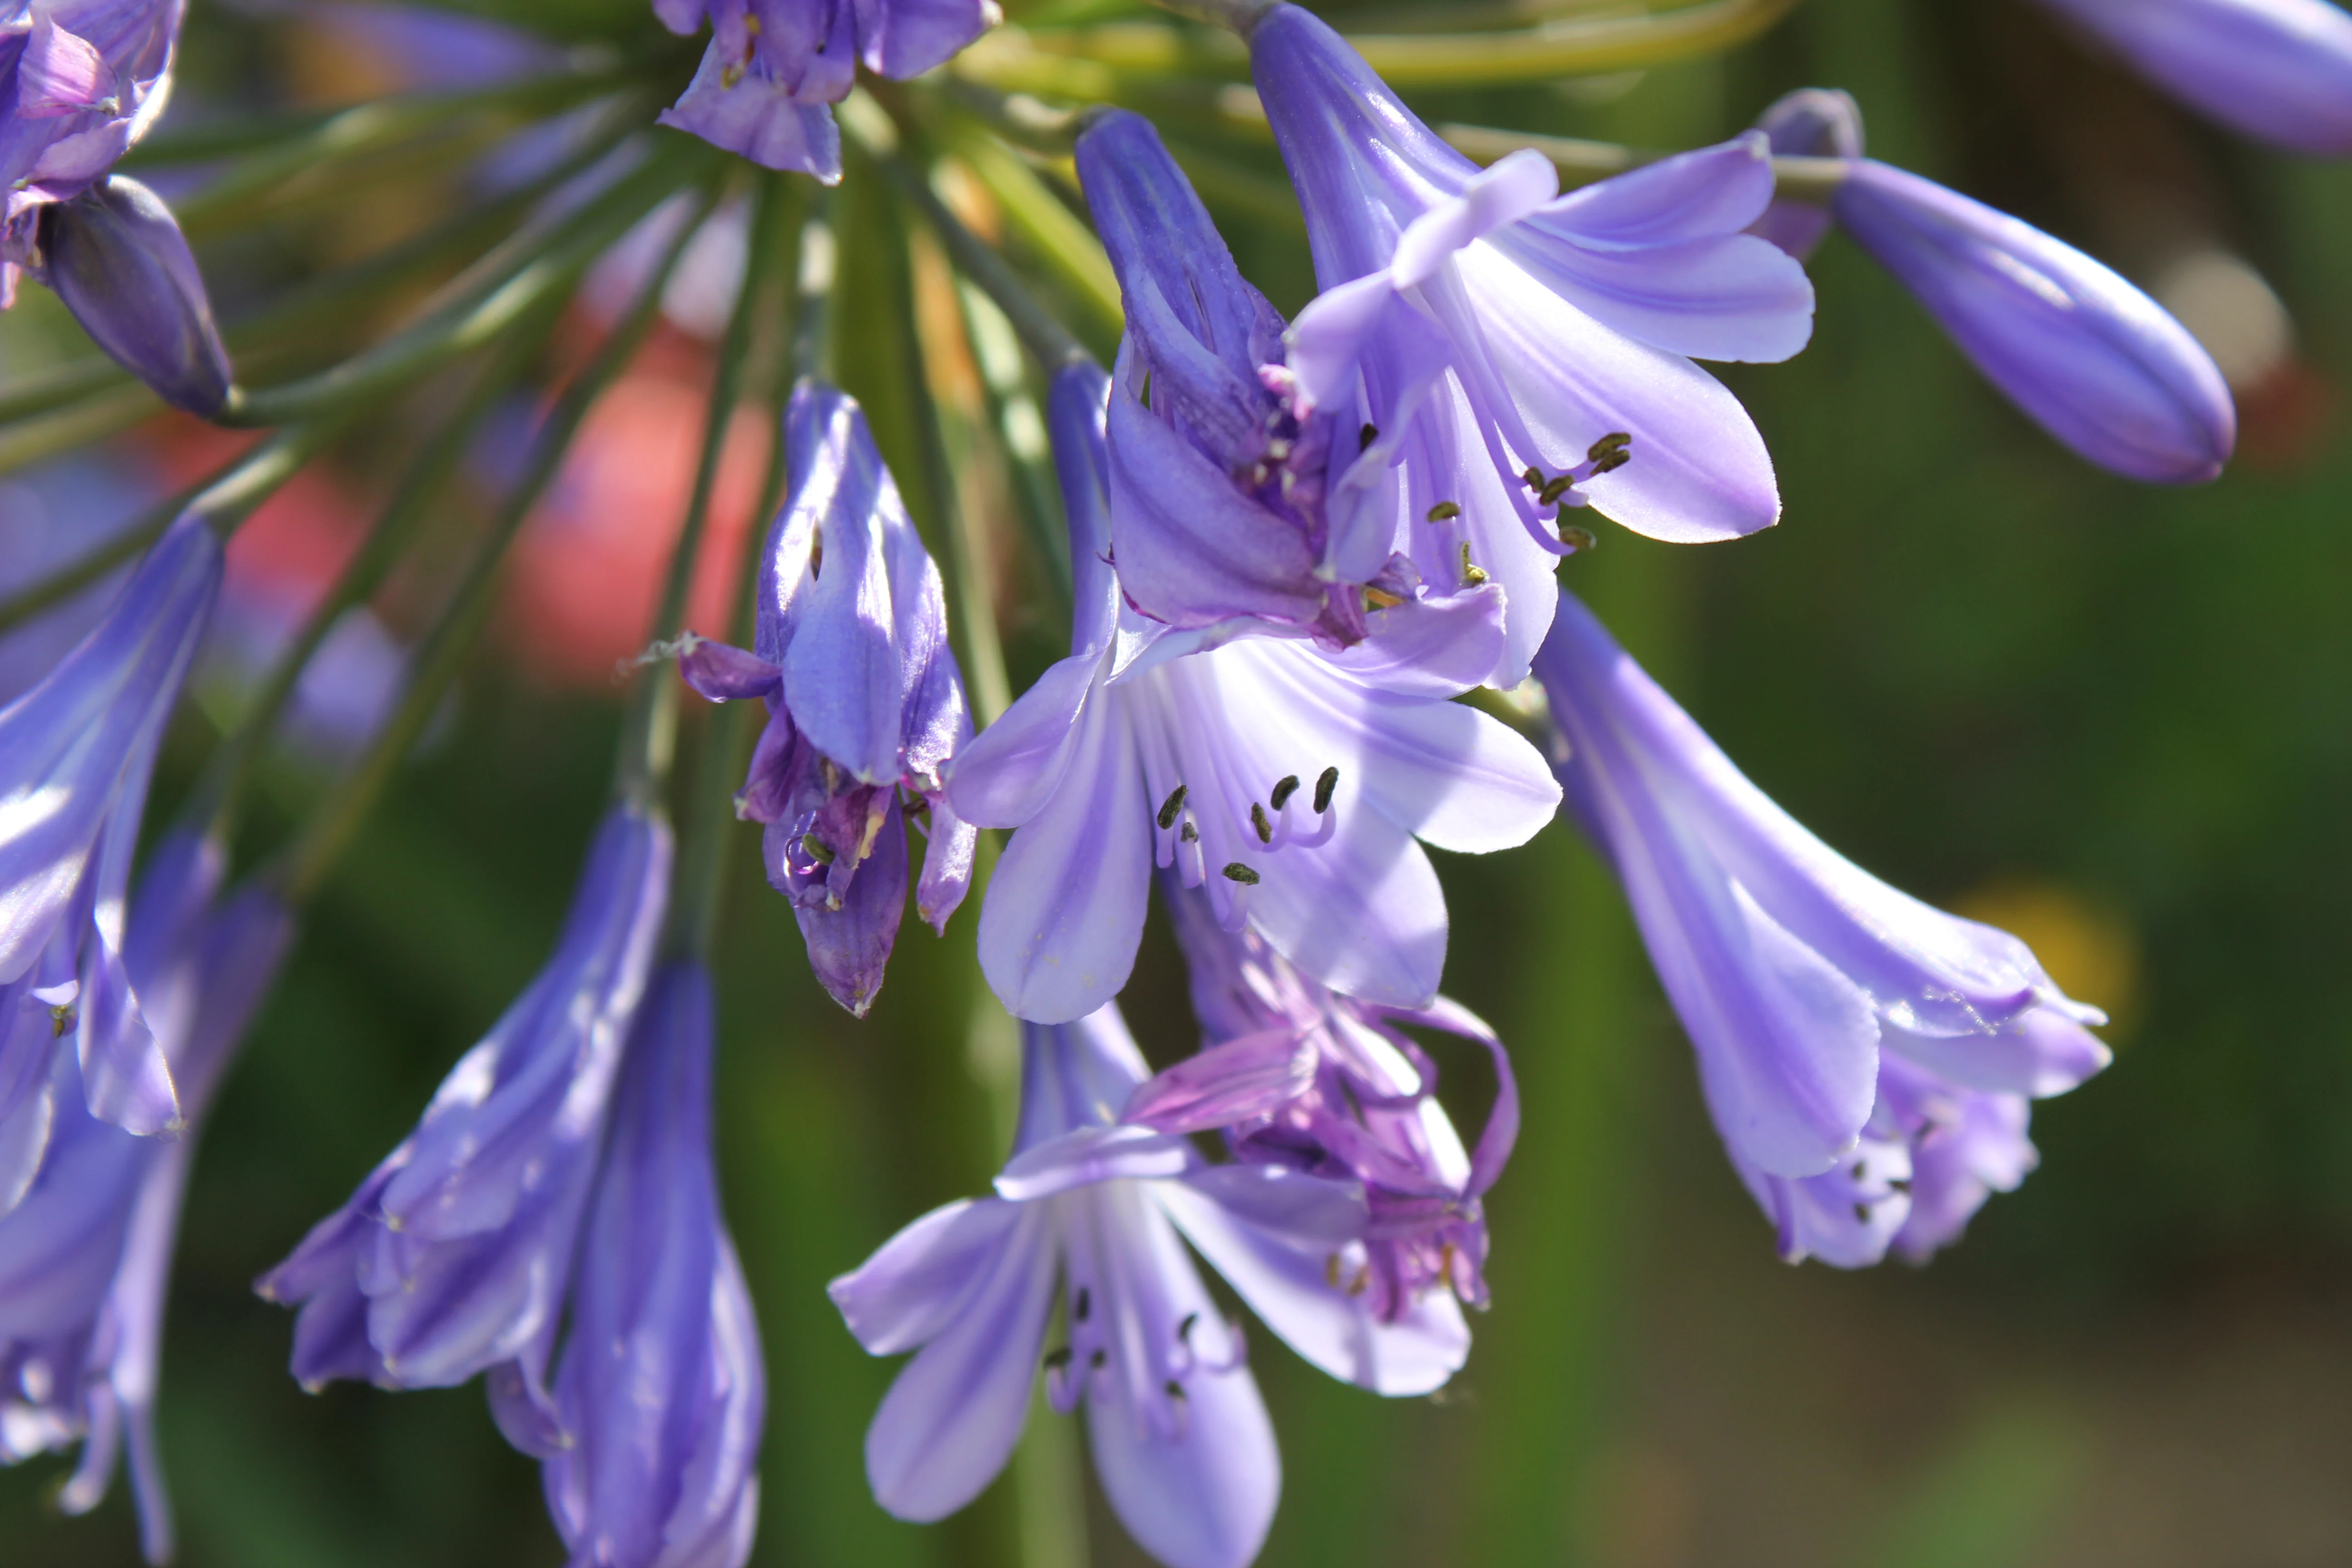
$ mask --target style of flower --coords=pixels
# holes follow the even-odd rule
[[[1396,446],[1385,489],[1399,546],[1437,581],[1462,574],[1464,555],[1507,589],[1510,627],[1494,683],[1515,685],[1551,619],[1556,557],[1578,542],[1561,512],[1584,504],[1640,533],[1685,543],[1736,537],[1771,525],[1779,516],[1778,489],[1765,446],[1743,407],[1693,359],[1773,362],[1793,355],[1810,338],[1813,293],[1800,267],[1744,230],[1767,208],[1774,183],[1760,135],[1688,153],[1561,197],[1550,163],[1523,151],[1482,172],[1415,118],[1335,31],[1299,7],[1277,5],[1250,32],[1255,80],[1303,207],[1322,292],[1290,329],[1287,390],[1298,417],[1331,409],[1340,430],[1369,428]],[[1444,374],[1433,388],[1423,358],[1432,331],[1444,340]]]
[[[2017,219],[1911,174],[1860,156],[1863,136],[1859,111],[1845,94],[1807,89],[1780,100],[1762,121],[1777,152],[1844,158],[1849,165],[1828,204],[1836,222],[1910,291],[1990,381],[2050,434],[2087,459],[2132,479],[2162,483],[2197,483],[2218,476],[2234,448],[2237,414],[2222,374],[2189,331],[2145,293],[2098,261]],[[1803,242],[1819,237],[1819,221],[1803,222],[1801,202],[1777,202],[1766,233]]]
[[[892,79],[910,79],[947,61],[1003,17],[997,0],[654,0],[655,16],[673,33],[690,37],[708,18],[714,33],[692,83],[661,121],[774,170],[812,174],[828,184],[841,178],[840,136],[829,106],[849,95],[858,66]]]
[[[874,1355],[918,1351],[883,1401],[866,1438],[867,1471],[878,1502],[903,1519],[935,1521],[966,1505],[1006,1463],[1026,1421],[1033,1383],[1043,1364],[1050,1403],[1066,1415],[1084,1404],[1097,1476],[1120,1520],[1143,1548],[1171,1568],[1242,1568],[1261,1546],[1279,1492],[1279,1462],[1269,1421],[1246,1363],[1242,1335],[1211,1300],[1179,1237],[1187,1238],[1274,1331],[1323,1370],[1388,1394],[1428,1393],[1460,1363],[1459,1312],[1445,1297],[1385,1322],[1339,1284],[1365,1268],[1361,1190],[1272,1164],[1208,1165],[1179,1131],[1202,1126],[1199,1100],[1164,1079],[1152,1081],[1113,1007],[1075,1024],[1025,1028],[1022,1110],[1014,1153],[989,1198],[960,1201],[923,1215],[829,1289],[852,1331]],[[1226,1098],[1223,1114],[1248,1113],[1295,1087],[1274,1074],[1254,1097]],[[1070,1341],[1044,1350],[1058,1283]],[[1120,1119],[1117,1108],[1158,1105],[1148,1120]]]
[[[1442,974],[1446,931],[1443,894],[1419,841],[1470,853],[1523,843],[1550,817],[1559,795],[1537,752],[1502,723],[1447,699],[1484,679],[1498,658],[1500,606],[1491,587],[1375,611],[1366,640],[1339,656],[1289,638],[1172,631],[1124,605],[1108,560],[1103,451],[1108,379],[1090,364],[1062,372],[1048,409],[1078,573],[1072,652],[957,757],[948,793],[961,820],[1017,829],[990,880],[979,930],[982,971],[1010,1012],[1035,1022],[1067,1022],[1090,1015],[1119,990],[1135,961],[1155,862],[1205,893],[1226,930],[1255,929],[1292,964],[1337,991],[1388,1005],[1426,1005]]]
[[[1762,1180],[1819,1178],[1841,1167],[1863,1193],[1806,1189],[1824,1201],[1875,1205],[1898,1179],[1889,1147],[1908,1139],[1924,1156],[1927,1127],[1954,1125],[1951,1114],[1923,1109],[1937,1088],[2038,1096],[2063,1091],[2105,1065],[2106,1051],[2082,1026],[2105,1021],[2095,1009],[2067,1000],[2017,937],[1933,909],[1868,876],[1832,852],[1760,793],[1623,651],[1580,603],[1564,593],[1559,616],[1536,663],[1558,734],[1557,763],[1572,815],[1618,873],[1662,983],[1696,1048],[1707,1105],[1734,1160],[1782,1226],[1784,1246],[1832,1254],[1815,1228],[1790,1219],[1795,1189]],[[1903,1222],[1892,1205],[1873,1224],[1879,1248]]]
[[[771,713],[737,804],[740,816],[766,825],[763,856],[771,883],[791,900],[817,976],[839,1004],[862,1017],[880,988],[904,908],[908,872],[904,818],[927,818],[929,840],[915,895],[919,916],[941,931],[969,888],[977,833],[947,802],[940,775],[971,731],[959,668],[949,643],[942,586],[854,399],[830,386],[804,382],[793,395],[784,432],[793,490],[776,520],[761,563],[754,647],[748,652],[689,635],[679,655],[682,673],[699,693],[714,700],[763,698]]]
[[[44,1122],[36,1167],[7,1182],[11,1205],[0,1217],[0,1463],[81,1442],[80,1462],[58,1497],[68,1513],[96,1507],[126,1448],[148,1560],[162,1563],[172,1552],[173,1520],[152,1432],[165,1295],[184,1190],[195,1147],[194,1131],[291,942],[292,914],[270,891],[257,886],[221,897],[226,854],[216,841],[179,832],[156,850],[129,914],[126,961],[179,1088],[190,1130],[179,1137],[137,1137],[89,1114],[78,1060],[71,1052],[43,1052],[49,1071],[15,1114]]]
[[[2224,126],[2294,152],[2333,158],[2352,155],[2352,16],[2328,0],[2043,0],[2043,4],[2084,30],[2175,99]]]
[[[26,1066],[23,1030],[29,1014],[47,1012],[54,1037],[71,1034],[89,1115],[138,1134],[178,1126],[182,1114],[166,1059],[124,964],[124,921],[131,860],[156,749],[218,595],[223,568],[220,542],[200,520],[183,516],[157,542],[100,620],[47,679],[0,710],[0,1007],[16,1068],[0,1056],[0,1116],[9,1084],[34,1081],[47,1070]]]

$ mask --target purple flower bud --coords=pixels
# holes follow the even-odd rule
[[[57,1034],[73,1033],[89,1113],[136,1134],[167,1131],[182,1117],[168,1066],[124,964],[124,919],[131,858],[157,747],[215,602],[222,574],[222,546],[202,521],[183,517],[158,541],[99,623],[44,681],[0,710],[0,982],[16,1016],[29,1006],[49,1009]]]
[[[573,1561],[612,1568],[739,1568],[750,1553],[758,1507],[757,1459],[764,1406],[764,1376],[753,1310],[719,1208],[710,1147],[712,1009],[709,975],[698,963],[670,963],[655,976],[629,1046],[570,1300],[570,1325],[553,1380],[554,1414],[565,1440],[544,1456],[547,1503]]]
[[[126,176],[114,175],[71,199],[47,207],[40,225],[46,280],[101,349],[175,406],[206,418],[221,409],[234,375],[193,255],[167,205],[143,184]]]
[[[1612,640],[1581,603],[1563,594],[1559,617],[1537,662],[1558,731],[1557,763],[1574,816],[1618,872],[1663,984],[1694,1044],[1710,1110],[1737,1165],[1782,1226],[1784,1247],[1843,1259],[1883,1251],[1903,1217],[1879,1200],[1896,1178],[1899,1144],[1952,1119],[1906,1109],[1895,1096],[1912,1091],[1911,1068],[1958,1089],[2028,1097],[2062,1092],[2105,1066],[2106,1050],[2082,1027],[2103,1016],[2065,997],[2015,936],[1938,911],[1874,879],[1837,856],[1764,796]],[[1809,1194],[1820,1211],[1868,1232],[1832,1244],[1791,1205]]]
[[[2352,16],[2328,0],[2043,0],[2046,4],[2128,61],[2158,86],[2194,110],[2238,132],[2298,153],[2336,157],[2352,155]]]
[[[1850,94],[1838,89],[1805,89],[1790,92],[1772,105],[1758,121],[1775,156],[1859,159],[1865,142],[1859,107]],[[1810,257],[1834,221],[1827,206],[1821,203],[1777,196],[1765,214],[1749,230],[1801,260]]]
[[[818,977],[840,1004],[862,1017],[880,987],[904,906],[908,870],[904,818],[926,817],[929,840],[916,893],[919,916],[941,931],[969,887],[977,833],[946,801],[940,773],[971,731],[959,669],[949,643],[942,586],[854,399],[830,386],[804,382],[794,393],[784,428],[793,489],[775,521],[761,567],[755,647],[749,652],[694,637],[680,658],[684,678],[709,700],[764,699],[771,713],[737,804],[740,816],[766,824],[764,856],[772,885],[791,899]]]
[[[300,1305],[292,1371],[309,1387],[340,1377],[366,1378],[386,1387],[448,1386],[494,1368],[509,1387],[520,1377],[524,1392],[501,1401],[500,1410],[552,1408],[538,1381],[548,1363],[604,1133],[623,1047],[638,1010],[667,901],[672,837],[664,822],[627,807],[614,810],[600,829],[554,958],[486,1037],[452,1069],[415,1131],[370,1174],[344,1207],[318,1225],[295,1252],[257,1285],[266,1299]]]
[[[772,169],[812,174],[828,184],[841,174],[839,135],[828,106],[848,96],[858,64],[891,79],[908,79],[944,63],[1003,17],[995,0],[653,0],[656,16],[676,35],[691,35],[708,19],[714,34],[694,80],[660,122],[686,130]]]
[[[81,1441],[82,1460],[59,1498],[68,1512],[86,1512],[102,1498],[119,1455],[127,1445],[147,1557],[160,1563],[171,1554],[172,1520],[152,1430],[165,1294],[183,1191],[194,1150],[194,1135],[213,1092],[291,942],[291,913],[260,887],[219,898],[226,855],[216,842],[177,834],[157,849],[130,911],[126,959],[179,1087],[191,1131],[177,1138],[138,1138],[88,1114],[75,1053],[60,1048],[42,1052],[47,1071],[30,1102],[46,1123],[37,1168],[7,1196],[14,1206],[0,1215],[0,1463]]]
[[[1561,196],[1550,163],[1525,151],[1482,171],[1418,121],[1336,32],[1297,5],[1275,6],[1249,38],[1256,86],[1302,204],[1322,293],[1290,328],[1287,394],[1298,416],[1327,409],[1337,430],[1394,445],[1379,488],[1397,543],[1432,582],[1492,578],[1506,589],[1510,625],[1496,683],[1518,681],[1552,615],[1556,556],[1573,547],[1567,513],[1586,504],[1636,531],[1680,542],[1731,538],[1771,525],[1780,514],[1777,487],[1762,441],[1740,404],[1692,360],[1781,361],[1810,336],[1813,293],[1799,265],[1744,230],[1766,210],[1773,183],[1761,136],[1685,155]]]

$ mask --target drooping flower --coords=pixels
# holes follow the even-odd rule
[[[51,288],[101,349],[174,406],[207,418],[219,411],[228,396],[233,374],[195,259],[167,205],[147,187],[127,176],[114,175],[43,210],[36,276]]]
[[[1205,1037],[1202,1054],[1160,1076],[1181,1086],[1188,1098],[1221,1105],[1233,1086],[1270,1071],[1296,1074],[1296,1093],[1244,1121],[1225,1117],[1227,1144],[1237,1159],[1360,1184],[1370,1205],[1364,1264],[1344,1285],[1350,1293],[1365,1292],[1375,1318],[1390,1322],[1414,1310],[1445,1316],[1452,1295],[1483,1308],[1488,1238],[1482,1201],[1507,1161],[1518,1130],[1518,1099],[1507,1052],[1487,1025],[1444,996],[1424,1009],[1389,1009],[1352,1001],[1301,974],[1252,932],[1228,934],[1218,928],[1204,898],[1164,882],[1187,964],[1193,1008]],[[1474,1041],[1488,1049],[1498,1076],[1496,1100],[1475,1151],[1467,1150],[1435,1095],[1436,1066],[1398,1024],[1433,1027]],[[1130,1104],[1129,1114],[1166,1112],[1160,1104]]]
[[[1864,135],[1860,107],[1850,94],[1841,89],[1801,89],[1781,97],[1757,121],[1775,156],[1816,157],[1854,161],[1864,154]],[[1807,259],[1832,226],[1833,217],[1822,202],[1778,195],[1750,230],[1801,261]]]
[[[61,4],[13,5],[0,33],[0,189],[6,192],[5,217],[0,217],[0,308],[13,302],[18,270],[37,261],[42,208],[69,200],[105,178],[118,159],[146,132],[165,107],[185,0],[64,0]]]
[[[829,106],[849,95],[858,66],[892,79],[910,79],[947,61],[1003,17],[997,0],[654,0],[655,16],[676,35],[691,36],[709,19],[714,34],[692,83],[660,120],[772,169],[812,174],[829,184],[841,177],[840,140]]]
[[[949,644],[941,579],[907,513],[855,399],[823,384],[804,383],[793,393],[784,431],[793,490],[776,520],[761,563],[753,650],[689,637],[680,658],[683,675],[710,700],[763,698],[771,713],[737,803],[740,816],[766,825],[763,857],[772,885],[792,900],[816,975],[842,1005],[862,1016],[880,987],[903,910],[908,875],[904,818],[928,818],[929,845],[915,895],[919,916],[941,931],[969,887],[977,833],[948,803],[940,774],[971,731],[960,671]]]
[[[1365,1210],[1360,1190],[1272,1164],[1207,1165],[1186,1139],[1150,1121],[1120,1121],[1117,1107],[1154,1100],[1171,1111],[1165,1126],[1198,1127],[1148,1072],[1113,1007],[1073,1025],[1025,1028],[1022,1111],[1014,1154],[989,1198],[956,1202],[915,1221],[829,1292],[869,1353],[919,1352],[887,1394],[866,1438],[867,1470],[878,1501],[900,1518],[935,1521],[966,1505],[1006,1463],[1026,1421],[1033,1383],[1043,1364],[1049,1401],[1066,1414],[1084,1404],[1097,1472],[1119,1519],[1144,1549],[1171,1568],[1242,1568],[1262,1544],[1279,1491],[1279,1458],[1238,1330],[1210,1299],[1178,1236],[1188,1238],[1276,1333],[1324,1371],[1387,1394],[1427,1393],[1460,1364],[1459,1317],[1450,1299],[1385,1323],[1332,1279],[1361,1269]],[[1058,1279],[1070,1342],[1045,1351]]]
[[[2328,0],[2043,0],[2181,102],[2228,127],[2292,151],[2332,158],[2352,155],[2352,16]]]
[[[1916,298],[1989,380],[2045,430],[2085,458],[2132,479],[2162,483],[2196,483],[2217,476],[2235,447],[2236,413],[2223,375],[2190,333],[2144,292],[2095,259],[2021,221],[1905,171],[1863,157],[1860,113],[1847,96],[1807,89],[1780,100],[1763,121],[1777,152],[1847,158],[1850,167],[1829,200],[1835,221]],[[1777,202],[1767,232],[1777,240],[1817,238],[1819,219],[1803,221],[1804,203]]]
[[[222,573],[221,543],[200,521],[184,516],[159,540],[100,620],[48,678],[0,710],[0,979],[14,1016],[31,1006],[50,1009],[56,1033],[72,1029],[89,1113],[134,1133],[156,1132],[174,1126],[181,1116],[166,1060],[123,963],[124,914],[138,828],[161,736],[217,596]]]
[[[667,901],[672,837],[664,821],[625,805],[613,810],[600,829],[554,958],[498,1023],[453,1068],[414,1131],[257,1289],[268,1299],[299,1306],[292,1371],[307,1387],[346,1377],[395,1388],[449,1386],[490,1371],[503,1424],[513,1433],[552,1408],[543,1381],[597,1168],[623,1050],[642,1000]]]
[[[1618,872],[1663,984],[1696,1048],[1709,1110],[1737,1164],[1762,1194],[1761,1178],[1815,1179],[1864,1160],[1863,1182],[1886,1182],[1885,1146],[1948,1119],[1917,1109],[1916,1068],[1953,1087],[2019,1095],[2060,1093],[2104,1066],[2107,1052],[2084,1027],[2103,1016],[2065,997],[2018,938],[1915,900],[1844,861],[1761,794],[1622,650],[1580,602],[1564,593],[1559,616],[1536,663],[1558,733],[1557,763],[1573,816]],[[1830,1249],[1788,1219],[1788,1203],[1767,1196],[1766,1205],[1806,1250]],[[1892,1236],[1893,1208],[1877,1223]]]
[[[1505,725],[1447,699],[1484,679],[1499,657],[1499,606],[1490,587],[1373,612],[1367,639],[1338,656],[1297,640],[1171,629],[1126,607],[1108,560],[1102,433],[1109,388],[1100,369],[1080,365],[1060,374],[1048,411],[1079,574],[1072,652],[958,757],[949,793],[962,820],[1017,829],[990,880],[979,931],[982,965],[995,993],[1018,1017],[1070,1022],[1101,1007],[1125,983],[1140,938],[1155,862],[1206,893],[1221,925],[1254,929],[1292,964],[1335,990],[1384,1005],[1421,1007],[1433,999],[1443,966],[1446,929],[1443,895],[1418,840],[1470,853],[1521,844],[1549,819],[1559,796],[1537,753]]]
[[[709,974],[698,962],[667,963],[655,976],[629,1046],[570,1296],[569,1324],[551,1384],[558,1440],[541,1444],[549,1508],[574,1563],[606,1568],[740,1568],[751,1552],[758,1508],[757,1458],[764,1408],[764,1376],[753,1310],[719,1208],[710,1147],[712,1009]],[[522,1410],[507,1426],[535,1436],[533,1415]]]
[[[1777,485],[1762,440],[1739,403],[1692,360],[1780,361],[1809,339],[1813,295],[1800,266],[1744,231],[1768,206],[1774,184],[1759,135],[1681,156],[1561,197],[1551,164],[1528,151],[1482,171],[1419,121],[1336,32],[1297,6],[1277,5],[1255,25],[1249,40],[1257,88],[1303,206],[1322,293],[1293,324],[1287,366],[1294,410],[1334,409],[1340,431],[1370,427],[1400,453],[1386,483],[1398,546],[1434,579],[1461,572],[1462,552],[1508,592],[1509,639],[1496,683],[1516,684],[1550,620],[1562,509],[1585,504],[1638,532],[1679,542],[1727,539],[1771,525],[1780,514]],[[1444,340],[1444,375],[1422,403],[1423,342],[1433,327]]]
[[[292,915],[272,892],[255,885],[221,899],[226,856],[218,842],[183,833],[166,839],[142,878],[129,918],[127,963],[177,1081],[190,1130],[179,1137],[137,1137],[89,1115],[72,1052],[47,1052],[49,1071],[29,1102],[48,1122],[40,1162],[0,1221],[0,1463],[81,1442],[81,1462],[59,1496],[68,1512],[86,1512],[103,1497],[118,1458],[126,1448],[149,1561],[169,1558],[173,1527],[152,1429],[165,1297],[184,1188],[195,1147],[195,1129],[291,942]]]

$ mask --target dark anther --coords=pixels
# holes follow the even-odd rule
[[[1186,1342],[1192,1329],[1198,1321],[1199,1312],[1190,1312],[1181,1321],[1176,1331],[1176,1337],[1180,1343]]]
[[[49,1008],[53,1025],[53,1038],[61,1037],[73,1025],[75,1018],[75,1009],[69,1005],[58,1005]]]
[[[1908,1194],[1912,1187],[1912,1182],[1907,1178],[1889,1179],[1887,1185],[1894,1193]]]
[[[1168,1397],[1181,1401],[1186,1398],[1185,1391],[1178,1382],[1171,1379],[1165,1384],[1164,1391]]]
[[[1523,471],[1522,479],[1530,490],[1539,491],[1545,484],[1545,477],[1539,468],[1531,466]]]
[[[1066,1346],[1048,1352],[1044,1360],[1044,1366],[1050,1371],[1065,1367],[1073,1360],[1073,1350],[1069,1347]]]
[[[1280,810],[1298,789],[1301,782],[1296,774],[1285,776],[1275,785],[1270,795],[1270,801],[1276,810]]]
[[[1247,866],[1240,862],[1233,862],[1223,867],[1222,874],[1228,879],[1244,886],[1255,886],[1261,881],[1259,874]]]
[[[1182,842],[1193,843],[1198,841],[1199,836],[1196,826],[1188,819],[1181,829],[1180,837]]]
[[[1262,805],[1253,801],[1250,815],[1253,827],[1260,840],[1261,844],[1270,844],[1272,836],[1272,825]]]
[[[830,865],[835,858],[835,852],[812,833],[803,833],[800,841],[804,853],[820,864]]]
[[[1426,520],[1433,523],[1461,517],[1462,510],[1458,503],[1449,500],[1439,502],[1430,508],[1426,514]]]
[[[1855,1217],[1858,1223],[1867,1225],[1871,1219],[1871,1205],[1864,1202],[1858,1202],[1853,1205]]]
[[[1631,455],[1629,450],[1619,450],[1606,455],[1593,461],[1592,470],[1595,477],[1612,472],[1630,462]]]
[[[1852,1179],[1858,1183],[1866,1178],[1867,1171],[1866,1162],[1858,1161],[1852,1170]]]
[[[1560,529],[1559,537],[1562,543],[1570,547],[1571,552],[1580,553],[1591,551],[1597,545],[1597,539],[1591,531],[1580,527],[1570,525]]]
[[[1362,426],[1360,435],[1360,452],[1368,449],[1379,437],[1380,433],[1376,426],[1367,422]]]
[[[1488,574],[1481,568],[1475,565],[1471,557],[1469,542],[1465,541],[1462,545],[1461,554],[1463,577],[1465,584],[1475,587],[1488,582]]]
[[[813,578],[820,575],[824,551],[821,527],[813,531],[810,560],[810,571]]]
[[[1104,1349],[1098,1348],[1092,1352],[1089,1363],[1091,1368],[1099,1369],[1107,1363],[1107,1352]]]
[[[1090,1315],[1091,1298],[1089,1289],[1082,1286],[1074,1303],[1073,1315],[1076,1321],[1082,1323],[1087,1321]]]
[[[1313,798],[1313,806],[1318,816],[1328,811],[1339,775],[1339,770],[1335,766],[1326,768],[1318,780]]]
[[[1159,827],[1164,831],[1174,826],[1187,794],[1187,785],[1180,784],[1171,793],[1159,810],[1157,820]]]
[[[1628,432],[1619,431],[1604,435],[1588,449],[1588,460],[1598,462],[1615,453],[1623,452],[1630,445],[1633,436]]]

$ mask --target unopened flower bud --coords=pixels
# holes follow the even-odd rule
[[[44,215],[43,241],[48,282],[98,345],[176,407],[208,418],[223,407],[233,374],[193,255],[167,205],[144,184],[117,174],[70,201],[56,204]]]

